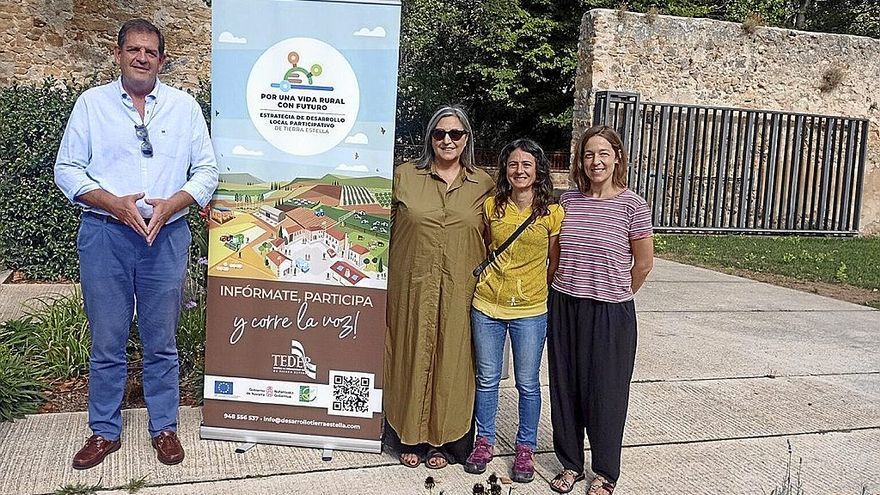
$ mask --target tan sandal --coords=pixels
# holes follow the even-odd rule
[[[592,481],[589,488],[587,492],[588,495],[612,495],[615,488],[615,484],[608,481],[607,479],[600,475],[597,475]]]
[[[411,468],[416,468],[420,465],[422,461],[418,454],[412,453],[399,453],[399,460],[400,464],[406,467]]]
[[[580,474],[573,470],[563,469],[563,471],[551,480],[549,484],[551,489],[555,492],[565,494],[571,492],[577,482],[585,479],[585,475],[581,472]]]

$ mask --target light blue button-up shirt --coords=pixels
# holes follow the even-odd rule
[[[180,190],[188,192],[202,208],[209,202],[218,182],[218,168],[205,121],[198,103],[188,94],[157,81],[153,90],[146,98],[145,113],[142,119],[122,85],[120,78],[113,82],[87,90],[76,101],[61,142],[54,169],[55,182],[68,199],[86,210],[105,215],[109,213],[77,201],[78,196],[100,188],[118,196],[144,192],[146,199],[156,198],[167,199]],[[142,156],[140,141],[134,127],[145,123],[153,150],[153,157]],[[136,203],[141,215],[146,218],[152,217],[152,207],[142,199]],[[168,219],[169,223],[183,216],[187,210],[181,210]]]

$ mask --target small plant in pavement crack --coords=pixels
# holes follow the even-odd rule
[[[99,481],[93,485],[84,482],[72,483],[61,486],[53,492],[53,495],[95,495],[99,490],[103,490],[106,488],[102,485],[102,481],[100,478]]]
[[[786,468],[786,472],[781,485],[773,488],[769,495],[804,495],[800,475],[802,471],[803,458],[798,458],[797,471],[793,479],[792,474],[792,465],[793,451],[790,440],[787,440],[788,452],[788,458]]]
[[[148,475],[144,475],[143,477],[139,478],[133,478],[126,484],[121,486],[120,488],[126,490],[131,494],[136,493],[147,486],[146,478],[147,480]]]

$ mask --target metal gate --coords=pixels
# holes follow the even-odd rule
[[[642,102],[638,93],[602,91],[597,93],[592,122],[614,127],[621,135],[630,158],[628,186],[644,197],[652,207],[655,230],[670,232],[728,232],[732,233],[854,235],[858,233],[867,148],[868,121],[864,119],[763,110]]]

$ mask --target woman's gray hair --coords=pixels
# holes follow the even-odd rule
[[[433,149],[431,133],[442,118],[449,116],[457,117],[461,122],[464,129],[467,133],[467,142],[460,157],[460,161],[462,166],[469,170],[473,171],[475,166],[474,151],[474,138],[470,122],[466,114],[462,108],[456,105],[451,105],[443,107],[436,111],[428,123],[425,135],[423,151],[416,164],[416,168],[425,169],[430,167],[435,158],[434,147]]]

